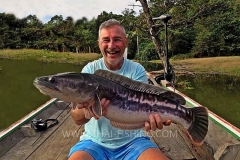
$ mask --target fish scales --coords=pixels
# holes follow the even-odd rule
[[[208,113],[206,107],[187,108],[183,106],[186,102],[184,98],[176,93],[163,88],[132,80],[132,79],[104,70],[97,70],[94,74],[82,73],[64,73],[36,78],[34,81],[34,85],[43,93],[52,97],[68,102],[80,103],[88,101],[94,102],[92,106],[86,110],[92,109],[93,113],[98,117],[102,116],[100,101],[103,98],[109,99],[110,101],[105,117],[109,119],[111,123],[114,127],[119,127],[122,129],[135,129],[143,127],[145,121],[149,121],[149,114],[153,114],[158,113],[161,117],[162,121],[165,121],[169,119],[173,122],[182,125],[188,132],[189,136],[196,145],[201,145],[207,133],[208,127]]]
[[[170,100],[163,99],[163,98],[154,94],[151,94],[134,90],[131,90],[115,83],[110,85],[106,80],[101,81],[101,77],[100,79],[96,78],[98,80],[99,84],[99,98],[106,98],[106,97],[111,100],[110,105],[115,106],[126,111],[144,112],[151,113],[159,113],[157,112],[166,113],[171,113],[182,118],[187,117],[185,116],[179,116],[181,115],[185,115],[187,109],[184,108],[180,106],[178,107],[177,103]],[[167,108],[166,106],[165,108],[164,104],[168,104]],[[186,120],[187,123],[190,120]],[[105,94],[107,93],[108,95]]]
[[[100,92],[106,92],[113,96],[108,98],[112,100],[109,105],[116,106],[121,109],[125,110],[125,112],[130,111],[138,112],[157,113],[168,113],[176,116],[181,118],[186,121],[187,124],[190,125],[190,121],[192,118],[192,114],[190,110],[186,108],[180,107],[177,103],[170,100],[163,99],[162,97],[152,94],[148,94],[144,92],[137,91],[124,88],[118,85],[109,85],[109,83],[99,83],[100,88],[102,88]],[[105,95],[100,93],[100,99],[104,97],[108,97]],[[188,119],[184,118],[186,117],[190,117]],[[167,107],[165,107],[166,105],[167,103]],[[188,116],[185,115],[188,114]],[[113,87],[108,87],[111,86]],[[174,123],[174,118],[173,121]]]

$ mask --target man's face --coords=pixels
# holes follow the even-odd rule
[[[114,25],[107,28],[103,28],[100,32],[98,43],[102,54],[104,56],[104,60],[106,65],[109,69],[120,69],[122,65],[123,61],[123,56],[126,46],[127,48],[128,42],[128,41],[121,27],[117,25]]]

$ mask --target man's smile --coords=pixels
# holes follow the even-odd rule
[[[118,54],[120,52],[118,51],[107,51],[107,54]]]

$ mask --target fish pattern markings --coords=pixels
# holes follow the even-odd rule
[[[206,108],[204,107],[187,108],[183,106],[186,102],[184,98],[178,94],[164,88],[132,80],[132,79],[104,70],[97,70],[94,74],[82,73],[64,73],[36,78],[34,81],[35,86],[43,93],[52,97],[53,98],[57,98],[64,101],[77,103],[81,103],[87,101],[94,101],[94,105],[91,108],[93,112],[97,117],[101,117],[102,115],[100,103],[100,99],[105,98],[109,99],[110,101],[107,112],[104,116],[110,120],[112,125],[115,127],[123,129],[136,129],[144,126],[144,122],[149,120],[147,115],[158,113],[163,121],[170,119],[173,122],[182,125],[188,132],[189,136],[194,143],[198,145],[202,144],[208,130],[208,113]]]

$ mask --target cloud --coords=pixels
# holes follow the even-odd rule
[[[58,15],[62,15],[64,19],[68,16],[70,16],[75,20],[80,19],[83,17],[87,17],[89,21],[93,17],[97,18],[97,17],[102,11],[111,12],[115,14],[121,14],[122,11],[126,8],[132,8],[127,5],[134,3],[136,1],[134,0],[5,0],[1,0],[0,5],[0,11],[3,12],[8,13],[12,13],[18,18],[23,18],[31,14],[36,15],[39,19],[45,23],[46,22],[50,20],[52,16]]]

